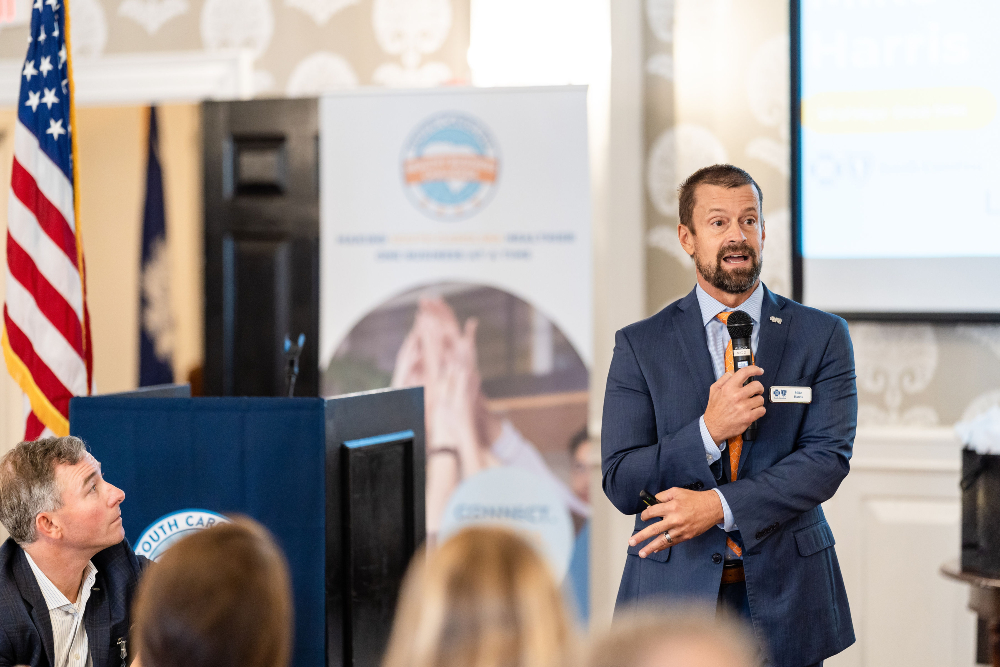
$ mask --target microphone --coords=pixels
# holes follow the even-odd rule
[[[287,396],[291,398],[294,394],[296,381],[299,374],[299,358],[305,343],[305,333],[300,333],[298,337],[297,342],[293,342],[287,334],[284,340],[284,352],[286,360],[286,380]]]
[[[754,363],[751,344],[753,322],[750,316],[742,310],[736,310],[731,313],[727,320],[727,328],[732,341],[734,372]],[[743,435],[743,441],[754,441],[757,434],[757,424],[755,420],[746,430]],[[744,385],[749,384],[755,378],[748,378]]]

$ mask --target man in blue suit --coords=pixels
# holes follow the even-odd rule
[[[134,554],[123,534],[120,505],[125,493],[102,478],[100,466],[78,438],[70,436],[20,443],[0,460],[0,520],[12,536],[0,548],[0,667],[25,664],[34,667],[124,667],[132,658],[128,645],[131,622],[131,604],[141,574],[150,561]]]
[[[696,265],[696,289],[653,316],[618,331],[606,389],[601,440],[603,485],[606,495],[622,513],[637,515],[615,610],[645,603],[708,601],[741,614],[749,621],[770,664],[785,667],[815,666],[855,641],[847,597],[834,547],[834,538],[820,504],[831,498],[849,471],[857,414],[856,380],[852,347],[846,323],[839,317],[803,306],[769,291],[759,280],[765,235],[760,188],[745,171],[730,165],[717,165],[697,171],[680,187],[678,239]],[[734,309],[746,312],[753,324],[751,341],[754,363],[733,371],[732,343],[724,321]],[[797,402],[782,402],[779,387],[796,387]],[[659,503],[647,506],[639,499],[641,490],[654,494]],[[742,434],[756,420],[757,437],[743,441]]]

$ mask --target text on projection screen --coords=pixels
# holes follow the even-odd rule
[[[1000,21],[1000,3],[983,0],[803,0],[801,7],[802,243],[805,304],[837,312],[1000,312],[1000,123],[996,114],[1000,92],[1000,42],[995,33]]]

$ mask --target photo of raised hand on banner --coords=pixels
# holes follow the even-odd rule
[[[485,432],[489,417],[481,391],[481,384],[476,357],[475,336],[479,321],[469,318],[462,327],[449,306],[440,298],[421,298],[414,323],[398,353],[391,387],[423,386],[425,391],[427,458],[427,529],[430,534],[438,533],[440,518],[451,495],[460,482],[488,467],[500,464],[489,448],[489,434]]]
[[[460,484],[486,470],[504,466],[527,471],[553,490],[580,528],[590,513],[589,502],[571,489],[573,466],[570,442],[586,425],[587,371],[577,352],[553,323],[522,299],[491,287],[448,283],[424,287],[393,298],[361,320],[342,342],[323,375],[323,393],[327,395],[385,387],[424,386],[427,468],[427,532],[431,541],[440,529],[447,504]]]

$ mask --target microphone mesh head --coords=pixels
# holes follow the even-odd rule
[[[736,310],[731,313],[727,320],[727,328],[732,340],[743,338],[748,339],[751,337],[753,324],[751,317],[745,312],[740,310]]]

